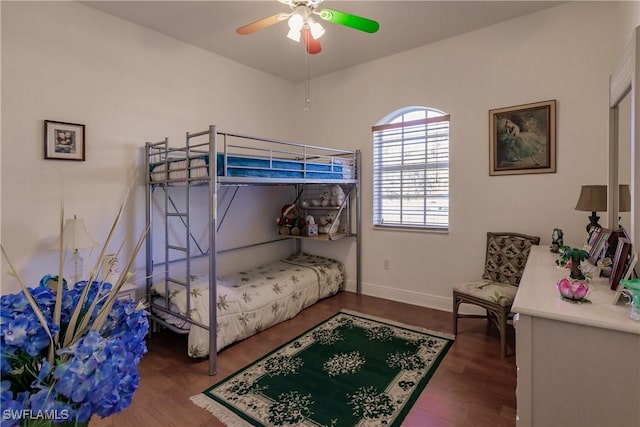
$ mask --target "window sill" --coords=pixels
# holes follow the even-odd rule
[[[373,225],[373,230],[380,231],[408,232],[417,232],[433,234],[449,234],[449,228],[434,228],[405,226],[377,225]]]

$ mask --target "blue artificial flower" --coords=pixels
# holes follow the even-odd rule
[[[0,384],[0,406],[2,409],[2,420],[0,425],[3,427],[18,426],[20,421],[19,415],[21,412],[23,407],[21,402],[13,399],[13,394],[10,389],[11,385],[10,381],[3,380]]]
[[[4,340],[3,338],[0,350],[0,372],[2,375],[6,375],[10,373],[13,369],[13,364],[12,360],[15,356],[16,351],[16,347],[11,346],[4,344]]]
[[[24,343],[23,349],[29,356],[36,357],[43,349],[47,348],[50,342],[49,336],[39,322],[31,321],[29,330],[28,331],[28,340]],[[55,334],[58,328],[54,328],[53,325],[48,325],[51,333]]]
[[[27,337],[27,331],[29,327],[29,321],[27,317],[23,316],[18,316],[20,317],[14,319],[9,322],[3,332],[4,339],[6,344],[14,346],[21,346],[24,344]]]
[[[57,349],[53,365],[47,359],[51,339],[24,294],[20,293],[0,296],[0,373],[11,381],[3,381],[0,390],[0,406],[14,410],[17,415],[24,411],[52,411],[65,417],[62,421],[86,422],[95,414],[104,417],[121,411],[130,405],[133,395],[139,384],[138,364],[143,354],[147,352],[145,337],[148,331],[148,314],[143,310],[136,310],[136,302],[114,300],[103,327],[100,331],[90,330],[74,340],[72,345]],[[106,302],[112,284],[99,282],[78,282],[70,290],[63,286],[61,304],[60,325],[55,325],[53,318],[57,297],[47,285],[47,281],[58,278],[45,275],[38,286],[29,290],[46,321],[49,332],[53,336],[59,332],[62,344],[70,320],[80,302],[82,294],[88,285],[87,296],[79,310],[79,322],[89,315],[92,322]],[[2,419],[2,425],[17,425],[19,421]],[[93,301],[97,301],[96,308],[92,313],[87,313]]]

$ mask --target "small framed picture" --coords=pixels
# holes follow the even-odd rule
[[[638,252],[634,252],[629,261],[625,269],[622,279],[626,280],[631,279],[635,277],[638,277],[636,273],[634,268],[638,261],[639,255],[638,257]],[[615,290],[615,292],[613,300],[613,304],[618,304],[619,300],[620,300],[621,292],[624,288],[620,282]]]
[[[618,239],[610,277],[609,278],[610,288],[613,290],[617,290],[621,279],[623,279],[629,265],[632,258],[631,249],[631,241],[626,238],[622,237]]]
[[[590,237],[588,245],[590,246],[588,250],[590,259],[595,265],[600,258],[601,258],[601,254],[606,251],[607,245],[609,241],[611,234],[611,230],[604,228],[599,228],[591,234],[594,237]]]
[[[44,159],[66,160],[85,161],[86,154],[85,143],[85,125],[72,123],[44,120]]]
[[[547,101],[489,110],[490,152],[490,175],[501,175],[551,173],[556,173],[556,100]]]

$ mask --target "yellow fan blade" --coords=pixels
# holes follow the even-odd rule
[[[286,19],[291,15],[286,13],[280,13],[254,22],[241,27],[236,30],[236,33],[243,35],[247,35],[275,24]]]

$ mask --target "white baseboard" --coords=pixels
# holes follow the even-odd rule
[[[452,312],[453,298],[404,290],[395,288],[391,288],[379,285],[364,283],[363,281],[362,286],[362,294],[365,295],[419,306],[443,311]],[[465,304],[460,306],[459,311],[462,314],[485,314],[485,311],[475,306]],[[346,290],[352,292],[356,293],[356,282],[353,280],[346,280]]]

